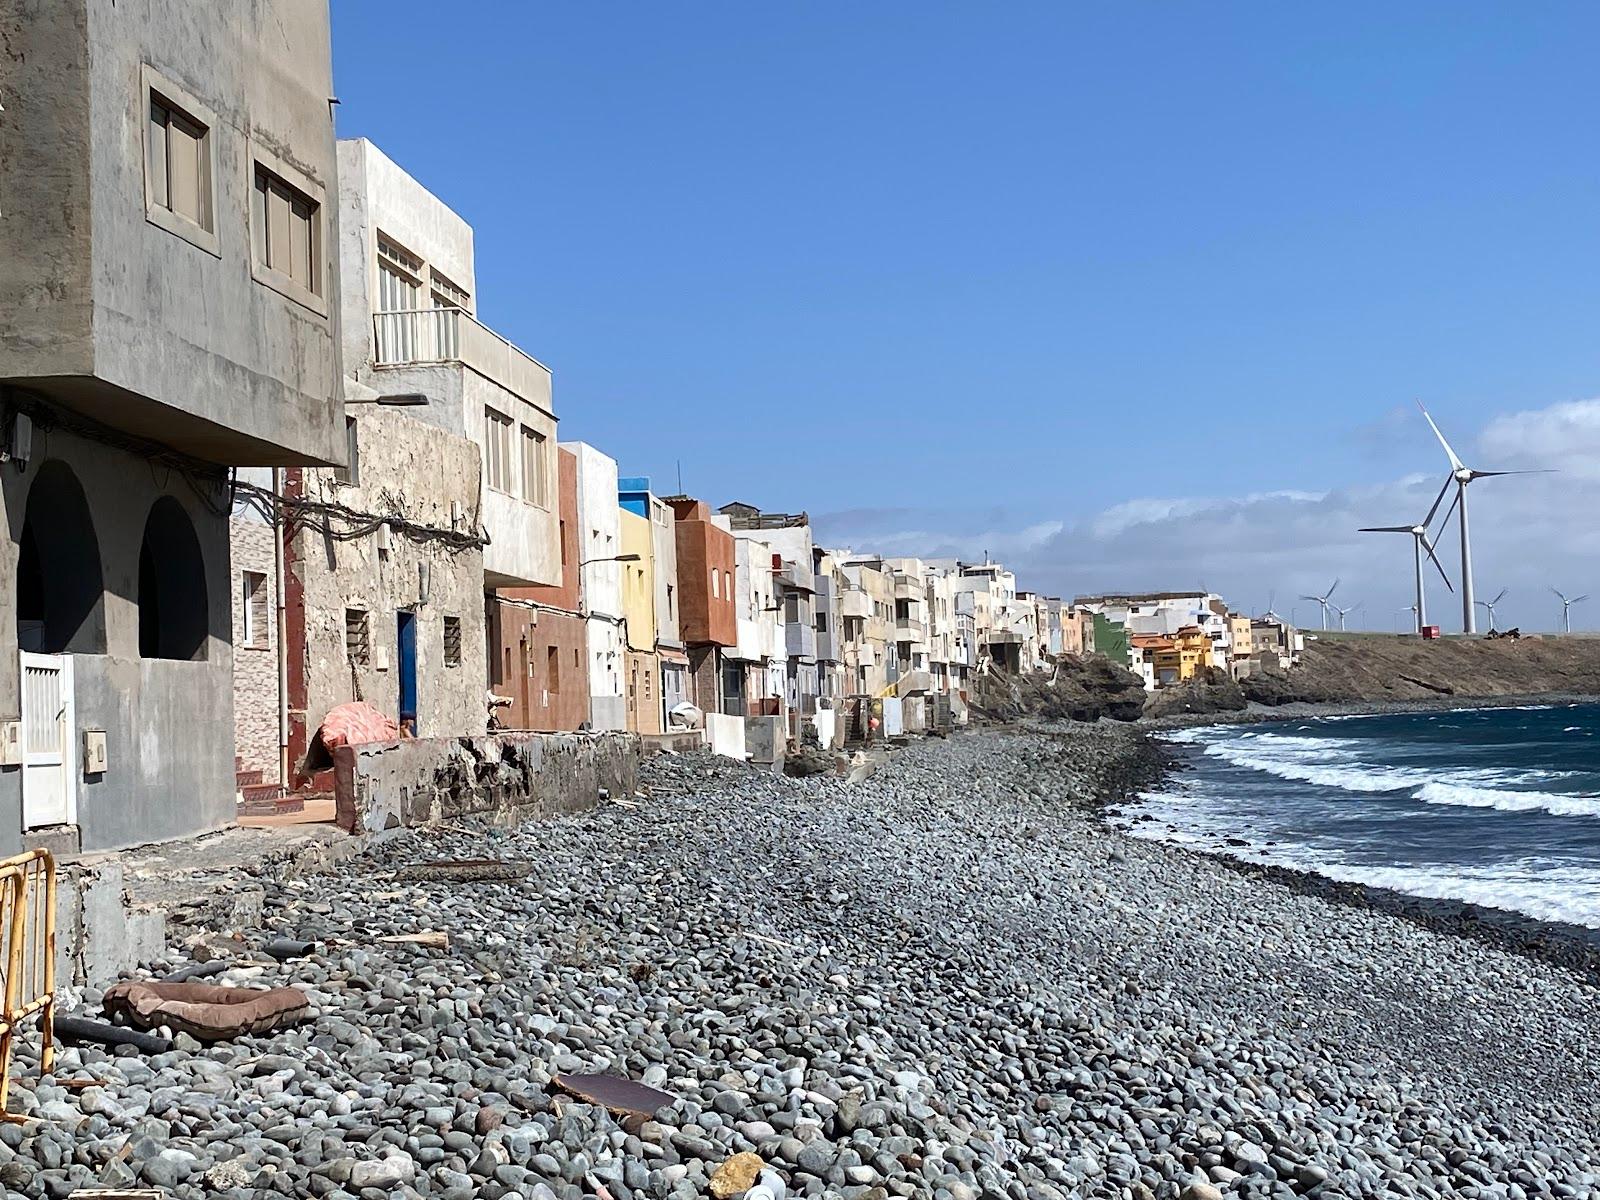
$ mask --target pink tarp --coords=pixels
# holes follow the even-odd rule
[[[395,721],[368,703],[358,701],[337,706],[327,713],[318,731],[318,737],[329,753],[343,745],[354,745],[398,740],[401,732]]]

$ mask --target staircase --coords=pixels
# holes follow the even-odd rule
[[[246,769],[241,758],[236,757],[237,816],[274,816],[301,812],[304,808],[304,796],[291,794],[283,784],[264,782],[264,773],[259,769]]]

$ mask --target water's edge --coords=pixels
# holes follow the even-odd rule
[[[1209,859],[1239,874],[1340,905],[1394,916],[1435,932],[1470,938],[1510,953],[1573,970],[1600,986],[1600,929],[1532,917],[1521,912],[1455,899],[1421,897],[1382,886],[1340,881],[1302,868],[1252,862],[1225,852],[1160,839],[1158,843],[1171,851]],[[1122,806],[1173,779],[1184,768],[1180,756],[1157,735],[1168,730],[1311,719],[1335,716],[1504,708],[1524,704],[1594,703],[1596,696],[1562,696],[1499,697],[1474,703],[1295,705],[1293,711],[1264,709],[1232,714],[1200,714],[1140,723],[1128,731],[1139,747],[1128,756],[1130,771],[1125,785],[1097,798],[1094,809],[1105,827],[1123,836],[1134,836],[1116,820]]]

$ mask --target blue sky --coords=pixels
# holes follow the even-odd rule
[[[480,317],[554,367],[563,437],[591,441],[671,492],[679,459],[688,491],[810,511],[833,538],[974,553],[995,541],[1055,592],[1168,583],[1164,570],[1200,570],[1240,592],[1309,590],[1316,574],[1369,574],[1373,609],[1389,597],[1388,558],[1329,521],[1301,533],[1306,562],[1214,545],[1203,564],[1183,561],[1183,516],[1213,503],[1254,505],[1270,527],[1277,494],[1410,496],[1406,479],[1441,463],[1411,404],[1421,397],[1466,445],[1503,417],[1600,395],[1600,162],[1593,150],[1600,12],[1594,5],[1224,5],[471,4],[334,1],[339,134],[369,137],[475,226]],[[1532,563],[1528,549],[1496,569],[1597,574],[1595,562]],[[1110,515],[1156,538],[1091,535]],[[1486,497],[1473,524],[1492,540],[1497,506]]]

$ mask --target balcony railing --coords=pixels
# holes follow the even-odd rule
[[[547,411],[551,409],[550,371],[543,364],[459,308],[433,308],[374,314],[375,361],[378,366],[402,366],[441,363],[461,363]]]

